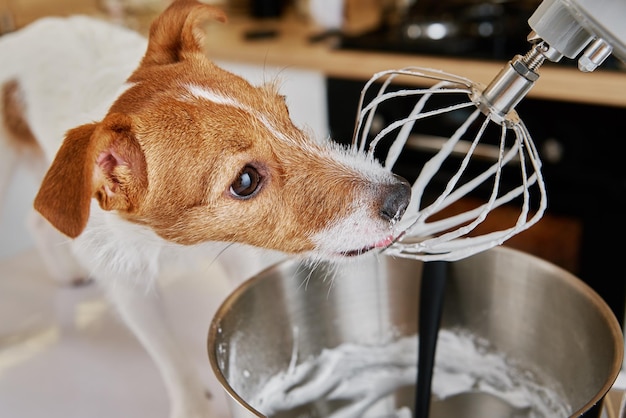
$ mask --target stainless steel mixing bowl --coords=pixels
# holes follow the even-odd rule
[[[399,337],[416,333],[422,263],[418,261],[381,256],[339,266],[318,265],[313,270],[295,261],[283,262],[250,279],[229,296],[217,312],[210,327],[208,347],[211,366],[232,400],[232,413],[235,418],[264,417],[248,403],[269,376],[288,369],[293,346],[297,344],[299,360],[318,355],[323,348],[331,348],[346,342],[364,343],[388,338],[391,333]],[[493,347],[521,364],[528,364],[561,384],[563,395],[572,408],[572,416],[580,416],[601,401],[616,379],[621,366],[623,351],[622,333],[613,313],[599,296],[575,276],[545,261],[518,251],[499,247],[450,264],[441,328],[462,328],[489,341]],[[430,417],[496,416],[503,406],[488,397],[469,394],[446,405],[433,405]],[[413,405],[413,391],[406,389],[391,395],[389,417],[396,407]],[[280,417],[325,416],[330,414],[300,410]]]

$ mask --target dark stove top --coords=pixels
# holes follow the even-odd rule
[[[531,30],[528,24],[528,19],[534,11],[536,5],[534,1],[513,0],[498,2],[491,0],[464,0],[451,7],[447,2],[438,3],[433,1],[419,2],[416,4],[427,4],[427,10],[415,9],[396,23],[384,23],[378,28],[369,32],[354,36],[343,34],[339,36],[338,48],[343,49],[442,56],[460,58],[491,60],[506,62],[519,54],[523,55],[531,48],[526,39]],[[617,59],[610,57],[603,65],[602,69],[620,69]],[[576,61],[564,58],[557,65],[576,66]]]
[[[527,21],[533,11],[532,3],[517,1],[471,0],[439,2],[426,0],[417,2],[407,13],[393,23],[388,19],[376,30],[357,36],[342,36],[339,48],[371,50],[404,53],[429,54],[484,59],[508,60],[517,54],[525,54],[529,47],[525,39],[530,31]]]
[[[435,40],[431,39],[411,39],[406,36],[403,27],[380,29],[357,36],[341,35],[338,47],[342,49],[362,50],[383,52],[431,55],[456,57],[460,58],[489,59],[507,61],[517,54],[524,54],[530,49],[525,36],[518,38],[501,36],[485,38],[466,36],[457,36]]]

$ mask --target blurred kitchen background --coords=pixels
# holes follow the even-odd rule
[[[321,137],[329,136],[342,143],[351,139],[360,88],[375,71],[414,65],[437,68],[483,82],[489,81],[509,59],[528,50],[527,36],[530,30],[526,21],[539,4],[538,0],[301,0],[215,0],[229,12],[230,24],[210,26],[207,53],[222,65],[257,82],[279,77],[295,120]],[[539,150],[548,191],[549,207],[545,216],[536,226],[510,240],[505,244],[536,255],[570,271],[592,286],[607,302],[623,325],[626,296],[626,269],[622,239],[626,234],[626,130],[626,67],[611,57],[602,68],[591,74],[579,73],[575,62],[565,59],[559,64],[548,63],[539,71],[542,76],[531,93],[517,108]],[[167,4],[167,0],[0,0],[0,33],[8,33],[42,16],[81,13],[101,16],[145,33],[150,20]],[[37,182],[21,169],[8,188],[7,203],[0,211],[0,259],[8,260],[32,248],[32,242],[24,226],[25,214],[29,212]],[[398,172],[411,180],[417,175],[420,165],[433,151],[416,147],[407,151],[413,164],[403,164]],[[435,136],[446,129],[444,125],[431,125],[416,134]],[[517,213],[504,208],[499,212],[503,220]],[[402,110],[391,107],[385,110],[392,121],[394,113]],[[384,117],[377,122],[383,127],[386,122]],[[471,198],[482,199],[484,195],[478,193]]]

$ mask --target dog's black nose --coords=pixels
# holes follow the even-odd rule
[[[399,220],[404,213],[409,203],[411,195],[411,186],[409,182],[400,176],[394,175],[396,182],[386,187],[386,193],[382,198],[382,202],[379,213],[382,218],[390,222]]]

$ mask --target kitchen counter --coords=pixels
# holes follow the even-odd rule
[[[378,71],[413,66],[434,68],[466,77],[476,82],[487,84],[506,63],[501,62],[390,53],[338,50],[332,47],[332,39],[315,43],[310,41],[311,36],[318,35],[321,31],[304,18],[289,14],[284,19],[272,19],[256,20],[232,11],[228,24],[211,23],[207,25],[208,37],[206,46],[209,57],[218,60],[283,68],[300,68],[319,71],[329,76],[366,80]],[[539,70],[541,76],[527,97],[626,107],[626,71],[599,70],[590,74],[584,74],[573,68],[547,63]],[[17,0],[12,3],[14,19],[18,27],[44,15],[53,14],[87,13],[102,16],[103,11],[97,0],[58,0],[53,3],[45,0]],[[132,26],[145,34],[154,13],[131,18]],[[275,36],[261,37],[254,40],[247,40],[244,35],[251,30],[275,30]],[[407,83],[417,83],[414,78]]]
[[[341,50],[333,49],[328,42],[311,43],[310,36],[320,33],[311,25],[296,18],[262,21],[241,17],[234,17],[226,24],[209,24],[208,29],[207,51],[210,57],[217,59],[281,67],[297,67],[321,71],[328,76],[367,80],[375,73],[383,70],[414,66],[434,68],[466,77],[476,82],[487,84],[506,63],[475,60],[414,55]],[[626,72],[601,70],[589,74],[581,73],[577,69],[546,63],[539,71],[541,76],[527,97],[626,107]],[[249,30],[276,30],[276,36],[247,41],[243,35]]]

